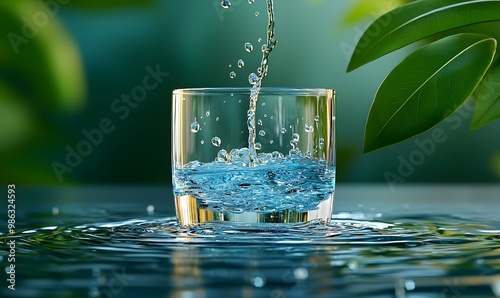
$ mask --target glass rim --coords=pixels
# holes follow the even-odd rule
[[[262,87],[260,90],[259,95],[292,95],[305,96],[309,95],[320,96],[325,96],[329,94],[335,94],[335,90],[326,88],[298,88],[276,87]],[[194,88],[174,89],[172,93],[175,95],[228,95],[226,94],[250,95],[251,87],[216,87],[214,88]]]

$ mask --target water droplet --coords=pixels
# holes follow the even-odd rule
[[[199,142],[203,145],[205,142],[206,141],[202,140]]]
[[[257,276],[252,278],[251,279],[250,281],[253,286],[259,288],[263,287],[265,284],[265,279],[263,277]]]
[[[257,18],[259,16],[259,12],[256,12],[255,15]]]
[[[229,75],[231,79],[237,78],[235,77],[237,76],[236,73],[233,71],[231,71]]]
[[[286,128],[282,128],[281,131],[282,134],[285,134],[287,132]]]
[[[149,215],[153,215],[155,210],[155,209],[154,205],[148,205],[146,209],[146,210],[148,214]]]
[[[283,154],[277,151],[274,151],[271,153],[273,158],[283,158]]]
[[[314,130],[313,126],[308,126],[306,123],[305,127],[305,131],[308,133],[310,133],[314,131]]]
[[[405,288],[408,291],[413,291],[416,287],[415,282],[412,280],[407,280],[404,282]]]
[[[96,267],[92,268],[92,276],[97,278],[98,277],[101,275],[101,269],[99,267]]]
[[[231,3],[230,0],[222,0],[221,5],[223,8],[227,9],[231,7]]]
[[[222,149],[218,152],[217,157],[218,159],[222,161],[228,160],[227,159],[227,151],[224,149]]]
[[[215,136],[216,137],[213,137],[211,141],[214,146],[219,147],[220,147],[221,143],[221,139],[220,138]]]
[[[258,42],[261,43],[262,42],[262,38],[258,38]]]
[[[255,0],[248,0],[249,5],[250,4],[253,4]]]
[[[316,115],[318,116],[315,116],[314,121],[317,122],[320,120],[320,116]]]
[[[319,141],[319,148],[318,149],[322,150],[323,149],[325,140],[322,138],[320,138]]]
[[[359,266],[357,262],[355,261],[350,261],[348,264],[348,268],[352,270],[357,270]]]
[[[255,143],[255,149],[257,150],[261,150],[262,148],[262,144],[260,142],[256,142],[258,143]]]
[[[210,111],[207,111],[206,114],[207,117],[211,116],[210,115]]]
[[[309,275],[309,271],[305,268],[298,268],[294,270],[294,277],[298,280],[303,280],[307,279]]]
[[[292,139],[297,142],[299,141],[300,137],[301,136],[297,133],[295,133],[292,135]]]
[[[261,126],[263,125],[263,123],[261,119],[258,119],[257,124]]]
[[[245,64],[244,61],[245,60],[239,59],[237,63],[237,64],[239,68],[243,68]]]
[[[258,82],[259,78],[255,73],[251,73],[249,76],[249,82],[251,85],[255,85]]]
[[[253,50],[253,46],[250,42],[246,42],[244,46],[246,51],[248,52],[252,52]]]
[[[196,133],[200,130],[200,125],[196,120],[195,118],[195,120],[191,125],[191,132]]]
[[[265,136],[266,134],[267,133],[263,130],[260,130],[259,133],[260,136]]]
[[[89,289],[88,296],[90,298],[95,298],[100,297],[100,293],[101,294],[98,288],[96,287],[92,287]]]

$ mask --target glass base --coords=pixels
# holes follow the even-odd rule
[[[175,196],[176,215],[181,227],[193,227],[204,223],[217,222],[225,222],[247,224],[289,224],[302,223],[314,220],[318,220],[328,224],[332,214],[334,195],[332,194],[329,199],[323,201],[319,204],[317,209],[306,212],[299,212],[292,210],[284,210],[277,212],[266,213],[248,212],[239,213],[225,212],[219,212],[202,208],[203,204],[198,200],[190,195],[180,196]]]

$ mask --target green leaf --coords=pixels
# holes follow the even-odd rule
[[[86,86],[82,62],[78,48],[55,15],[51,15],[40,7],[37,1],[1,1],[0,6],[0,18],[2,22],[0,29],[0,79],[11,85],[17,90],[22,91],[23,98],[38,108],[58,110],[75,110],[83,105],[86,95]]]
[[[447,37],[425,46],[411,54],[389,74],[380,87],[372,106],[367,121],[365,133],[365,152],[369,152],[401,142],[430,129],[442,121],[459,108],[478,86],[492,62],[496,51],[496,39],[483,35],[465,33]]]
[[[476,90],[474,94],[476,101],[476,110],[473,117],[471,127],[472,131],[478,129],[496,119],[500,119],[500,67],[496,67],[489,72]]]
[[[500,0],[421,0],[406,5],[393,10],[377,19],[374,23],[367,28],[357,45],[354,51],[347,69],[349,72],[382,56],[415,42],[440,32],[473,24],[500,20]]]

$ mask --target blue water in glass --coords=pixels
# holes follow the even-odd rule
[[[301,212],[307,212],[316,209],[321,202],[330,198],[335,189],[335,167],[325,160],[317,160],[304,156],[299,155],[279,158],[269,158],[259,165],[251,168],[248,160],[242,159],[231,162],[221,162],[203,163],[195,161],[185,165],[183,169],[173,169],[174,195],[179,196],[189,195],[201,201],[205,208],[213,211],[224,212],[249,212],[266,213],[290,210]]]

